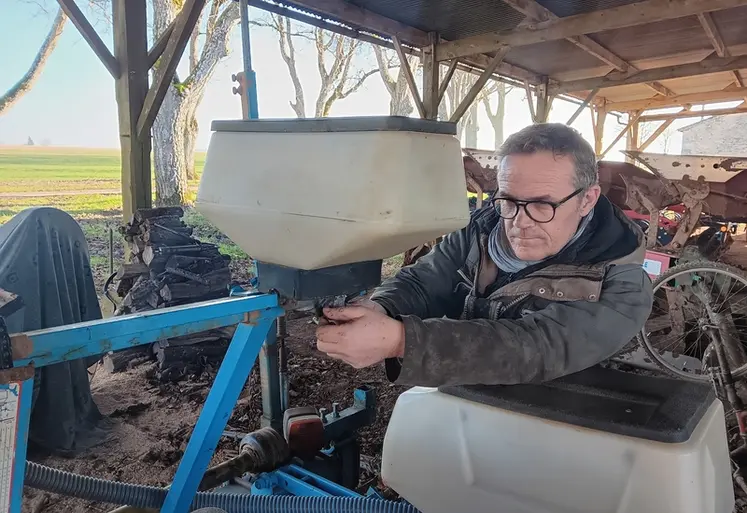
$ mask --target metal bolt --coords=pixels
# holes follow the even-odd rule
[[[339,410],[339,403],[335,402],[332,405],[332,410],[333,416],[334,418],[338,418],[340,417]]]
[[[326,423],[326,419],[327,409],[325,408],[320,408],[319,411],[319,413],[323,423]]]

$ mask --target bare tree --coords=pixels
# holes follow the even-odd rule
[[[51,28],[36,55],[30,67],[20,80],[10,88],[7,92],[0,96],[0,116],[15,104],[26,94],[30,91],[41,75],[47,61],[54,50],[63,31],[67,18],[62,9],[58,9]]]
[[[194,152],[199,127],[196,118],[196,112],[203,98],[207,85],[217,66],[230,52],[229,42],[231,33],[239,19],[239,9],[237,3],[230,0],[211,0],[206,6],[191,38],[188,50],[189,72],[183,81],[177,74],[174,78],[153,125],[154,164],[156,181],[156,204],[161,205],[176,205],[185,203],[188,179],[195,177],[194,164]],[[180,0],[152,0],[154,18],[153,29],[154,40],[161,36],[180,11],[183,4]],[[157,63],[154,73],[159,73],[159,67]]]
[[[389,114],[395,116],[409,116],[414,111],[413,101],[406,78],[404,68],[400,65],[399,60],[395,52],[389,51],[378,45],[371,45],[373,49],[377,62],[379,73],[386,89],[390,96]],[[408,64],[413,72],[419,67],[419,58],[412,56],[407,56]],[[399,69],[394,77],[391,72],[395,68]]]
[[[503,142],[504,138],[504,133],[503,126],[505,115],[505,106],[507,95],[513,88],[507,87],[505,83],[495,81],[486,91],[486,94],[483,94],[481,100],[494,131],[494,149],[498,149]],[[497,104],[494,111],[491,103],[491,97],[497,98]]]
[[[477,76],[473,74],[461,70],[457,70],[452,77],[447,87],[443,100],[439,106],[439,119],[449,119],[458,106],[466,96],[469,91],[477,80]],[[494,91],[494,84],[489,84],[479,93],[467,111],[457,124],[457,136],[461,141],[464,137],[466,146],[470,147],[471,143],[476,146],[477,134],[479,129],[477,121],[477,106],[483,97]]]
[[[332,33],[318,28],[306,29],[298,27],[287,17],[271,14],[268,22],[255,22],[255,24],[272,28],[278,33],[280,52],[294,87],[295,99],[289,103],[298,118],[308,117],[303,85],[297,71],[297,55],[295,43],[298,39],[305,39],[314,43],[316,54],[316,63],[321,82],[319,91],[314,104],[314,117],[328,117],[332,107],[336,101],[346,98],[357,91],[371,75],[377,73],[378,69],[354,71],[353,61],[355,56],[359,54],[362,46],[360,41],[341,35]]]

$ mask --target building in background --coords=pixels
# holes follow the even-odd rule
[[[679,129],[682,134],[681,154],[686,155],[737,156],[747,155],[747,114],[734,114],[723,116],[715,116]]]

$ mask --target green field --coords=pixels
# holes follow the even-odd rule
[[[67,212],[79,222],[88,240],[92,266],[97,283],[100,289],[109,271],[109,232],[114,229],[114,268],[118,268],[123,256],[123,246],[116,230],[122,223],[122,208],[119,150],[14,146],[0,146],[0,224],[5,223],[16,214],[29,207],[46,206],[58,208]],[[195,228],[195,236],[204,242],[217,244],[221,252],[231,256],[235,277],[240,280],[251,270],[250,257],[188,205],[185,209],[185,222]],[[385,273],[389,274],[401,265],[402,257],[398,256],[385,263]],[[199,176],[204,165],[205,153],[198,153],[196,157],[195,166]],[[196,192],[197,185],[197,181],[190,183],[191,196]]]
[[[80,223],[88,241],[92,265],[98,286],[102,285],[109,269],[109,229],[114,230],[115,269],[119,264],[123,254],[123,247],[116,229],[122,224],[122,208],[119,150],[66,148],[24,147],[0,147],[0,225],[28,207],[49,206],[66,211]],[[247,255],[187,205],[185,221],[195,227],[195,233],[202,241],[216,243],[223,253],[230,255],[238,266],[246,267],[249,261]],[[199,174],[204,166],[204,152],[197,155],[195,164]],[[190,189],[196,190],[197,182],[190,184]]]

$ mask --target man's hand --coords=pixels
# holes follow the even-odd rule
[[[334,324],[320,326],[317,330],[317,348],[330,356],[344,361],[356,368],[364,368],[378,363],[388,358],[404,357],[405,334],[404,326],[401,322],[391,318],[378,309],[366,304],[366,306],[350,306],[342,308],[324,309],[324,316]]]

